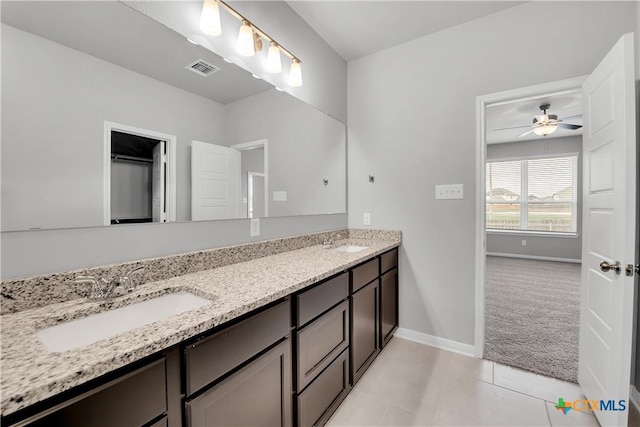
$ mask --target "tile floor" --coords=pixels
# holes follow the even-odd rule
[[[584,398],[578,385],[515,369],[492,362],[459,355],[395,337],[389,343],[328,422],[328,426],[566,426],[600,426],[592,414],[572,411],[565,415],[553,407],[561,396],[567,401]]]

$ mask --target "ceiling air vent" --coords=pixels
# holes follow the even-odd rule
[[[220,68],[214,65],[208,63],[201,59],[200,59],[186,66],[185,68],[194,72],[204,77],[207,77],[221,70]]]

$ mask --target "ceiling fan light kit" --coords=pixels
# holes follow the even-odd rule
[[[494,129],[494,131],[514,129],[527,127],[530,129],[515,138],[520,138],[531,133],[545,137],[555,132],[558,128],[562,128],[572,130],[576,130],[582,128],[582,125],[579,125],[564,123],[562,119],[558,119],[558,116],[554,114],[547,114],[547,110],[551,107],[549,103],[546,103],[539,106],[540,110],[543,111],[543,114],[534,116],[533,120],[531,125],[511,127],[498,129]],[[579,115],[568,117],[564,119],[571,119],[583,116],[580,113]]]

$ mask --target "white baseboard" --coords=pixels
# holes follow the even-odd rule
[[[633,384],[630,387],[630,394],[629,399],[630,401],[634,406],[639,413],[640,411],[640,393]]]
[[[444,350],[453,352],[471,357],[475,357],[475,347],[472,345],[466,344],[451,340],[403,328],[398,328],[395,333],[394,336],[434,347]]]
[[[551,257],[517,254],[499,253],[493,252],[487,252],[486,255],[489,256],[503,257],[512,258],[531,259],[536,260],[553,261],[562,262],[576,263],[581,264],[581,259],[560,258],[556,257]]]

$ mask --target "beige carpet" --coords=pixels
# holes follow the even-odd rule
[[[485,359],[568,381],[577,382],[580,299],[580,264],[497,257],[488,256],[486,266],[485,297]]]

